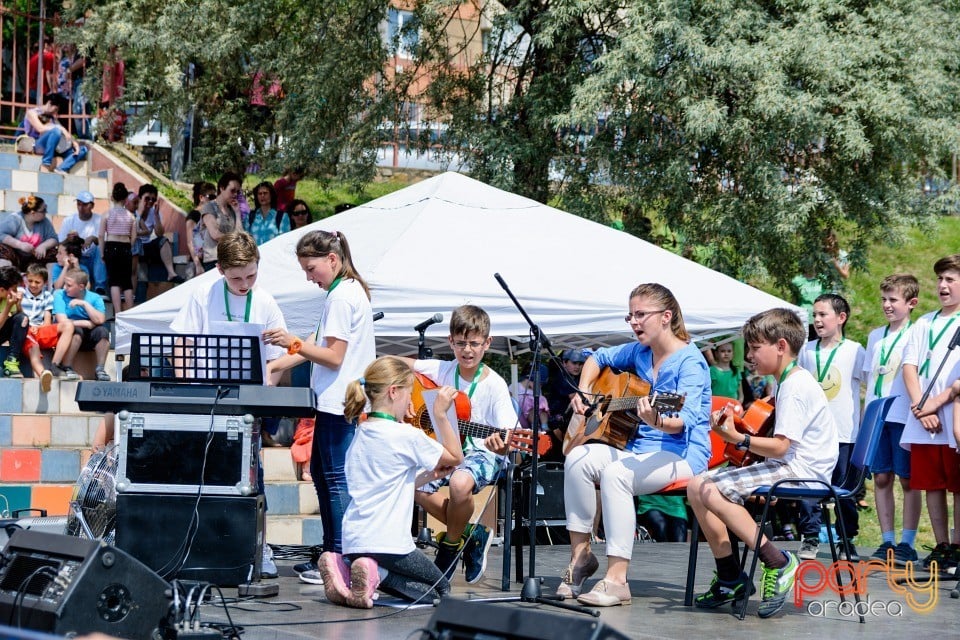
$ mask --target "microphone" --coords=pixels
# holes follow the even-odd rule
[[[948,350],[951,350],[960,345],[960,327],[958,327],[950,341],[948,346]]]
[[[443,317],[441,313],[437,313],[428,319],[420,323],[414,327],[414,331],[420,332],[424,332],[428,327],[434,324],[439,323],[443,321]]]
[[[374,313],[372,317],[374,322],[378,321],[384,317],[384,312],[380,311]]]

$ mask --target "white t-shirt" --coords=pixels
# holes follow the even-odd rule
[[[80,220],[79,215],[75,213],[64,220],[63,221],[58,234],[59,241],[62,242],[66,239],[70,232],[76,232],[81,240],[85,240],[90,237],[98,237],[101,223],[101,216],[98,214],[92,214],[90,220],[84,221]],[[83,251],[84,256],[88,254],[94,249],[95,245],[92,245]]]
[[[788,465],[797,477],[815,477],[829,482],[839,455],[837,426],[833,414],[829,409],[825,393],[811,373],[802,369],[788,375],[779,388],[776,401],[775,424],[774,433],[789,438],[791,446],[781,460]]]
[[[345,474],[351,500],[342,519],[343,554],[379,553],[392,554],[408,554],[416,549],[410,533],[410,519],[413,512],[416,476],[421,469],[432,470],[438,465],[444,448],[421,431],[409,425],[382,419],[371,419],[359,425],[346,455]]]
[[[471,413],[470,420],[476,423],[501,429],[512,429],[517,426],[518,418],[506,383],[501,376],[484,364],[485,374],[478,383],[470,399]],[[467,394],[474,381],[461,378],[456,385],[454,379],[457,368],[457,361],[423,360],[416,360],[414,370],[426,376],[441,386],[453,386]],[[466,438],[464,446],[465,450],[469,448],[487,450],[480,438]]]
[[[960,376],[960,350],[956,349],[948,351],[947,347],[960,322],[933,312],[920,317],[911,327],[905,339],[907,343],[903,352],[903,365],[910,364],[916,366],[918,370],[921,394],[930,383],[930,378],[936,371],[944,357],[948,356],[940,374],[933,383],[930,396],[934,396],[941,392]],[[912,413],[908,413],[900,445],[909,450],[911,444],[948,444],[953,447],[958,447],[952,430],[953,404],[948,402],[938,412],[943,431],[931,437]],[[895,385],[893,392],[907,393],[900,375],[899,386]],[[930,342],[937,342],[931,350]],[[929,365],[925,364],[929,358]]]
[[[326,348],[328,336],[347,342],[347,347],[341,366],[335,369],[315,364],[311,367],[311,385],[316,395],[316,410],[336,415],[343,415],[346,387],[349,382],[361,378],[367,366],[376,358],[372,310],[364,289],[356,280],[341,280],[332,292],[327,293],[315,335],[317,344]]]
[[[798,356],[798,364],[811,373],[818,382],[826,395],[829,407],[836,420],[840,443],[851,443],[855,441],[859,429],[860,417],[860,383],[863,372],[865,352],[860,343],[844,338],[835,348],[822,348],[819,353],[819,367],[817,360],[817,348],[818,340],[810,340]]]
[[[208,285],[199,287],[193,290],[184,306],[170,324],[170,330],[177,333],[192,334],[216,334],[210,328],[210,322],[244,321],[246,312],[247,297],[235,295],[227,290],[226,300],[224,294],[225,281],[221,276]],[[249,323],[262,324],[265,329],[274,328],[286,329],[285,321],[278,305],[270,293],[256,285],[251,291]],[[261,348],[265,350],[265,358],[268,362],[285,354],[286,350],[275,345],[266,345],[261,342]],[[226,302],[229,300],[229,316],[227,311]]]
[[[872,330],[868,337],[863,376],[867,382],[865,404],[869,404],[872,400],[892,395],[897,382],[902,389],[902,366],[903,352],[906,345],[909,327],[902,327],[898,332],[888,332],[886,325]],[[886,422],[905,424],[910,408],[909,397],[904,392],[898,394],[886,417]],[[877,378],[881,378],[880,395],[876,393]],[[885,356],[885,364],[881,364],[881,355]]]

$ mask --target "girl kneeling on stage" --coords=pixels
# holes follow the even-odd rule
[[[376,360],[367,367],[362,378],[347,384],[344,416],[351,422],[359,420],[368,401],[371,408],[359,426],[346,455],[345,471],[350,501],[343,518],[343,556],[333,552],[322,553],[319,563],[327,599],[333,603],[360,608],[372,608],[375,589],[411,601],[430,601],[450,593],[450,584],[434,563],[415,547],[410,530],[416,487],[448,474],[462,461],[461,445],[446,416],[457,392],[451,387],[441,387],[434,403],[434,427],[444,445],[428,437],[424,432],[401,422],[410,405],[414,378],[412,370],[399,358],[387,356]]]

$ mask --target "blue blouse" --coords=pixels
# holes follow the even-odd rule
[[[612,367],[619,370],[634,373],[651,384],[651,392],[677,393],[684,396],[684,403],[679,413],[684,425],[684,430],[677,434],[668,434],[640,422],[636,437],[627,444],[627,450],[638,454],[659,451],[673,452],[686,460],[696,475],[706,470],[711,451],[709,419],[712,400],[709,368],[700,350],[691,344],[673,353],[661,363],[656,381],[652,380],[653,356],[651,349],[637,342],[599,349],[592,355],[600,367]]]

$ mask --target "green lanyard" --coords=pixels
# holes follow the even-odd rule
[[[919,376],[926,376],[929,371],[930,362],[932,358],[934,349],[940,340],[952,324],[956,318],[956,313],[951,316],[948,321],[935,338],[933,334],[935,321],[940,314],[939,309],[930,322],[928,330],[928,345],[929,349],[925,360],[919,371]]]
[[[820,346],[821,340],[818,339],[816,347],[816,354],[817,376],[818,382],[822,383],[830,369],[830,366],[837,352],[845,340],[843,337],[840,342],[832,350],[825,364],[825,367],[821,371],[820,356]]]
[[[472,398],[474,392],[481,377],[484,365],[481,363],[474,376],[467,394],[468,398]],[[458,364],[455,371],[454,385],[455,389],[459,390],[460,372],[459,364]]]
[[[376,411],[372,411],[366,414],[368,418],[379,418],[392,421],[397,422],[396,417],[390,414],[384,412]]]
[[[230,311],[229,293],[226,281],[223,282],[224,299],[225,309],[228,321],[232,322],[234,321]],[[252,289],[246,293],[246,299],[244,317],[243,321],[248,323],[250,319],[252,300]]]
[[[885,329],[884,336],[880,343],[880,353],[878,373],[877,379],[875,385],[874,394],[877,398],[882,397],[882,388],[884,376],[889,373],[895,373],[886,366],[897,344],[907,329],[910,325],[909,320],[906,325],[900,329],[886,351],[883,348],[884,343],[887,339],[889,332],[889,324]]]
[[[781,387],[788,374],[797,366],[797,360],[793,359],[783,371],[780,376],[778,380],[778,384],[775,396],[778,396]]]

